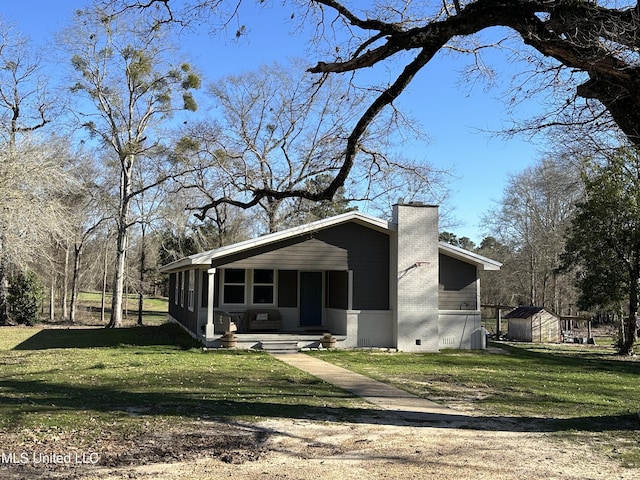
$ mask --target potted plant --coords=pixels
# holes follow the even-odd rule
[[[333,335],[329,332],[325,332],[327,333],[324,333],[321,339],[321,344],[323,348],[335,348],[336,346],[336,338],[332,336]]]
[[[232,348],[237,346],[237,338],[233,332],[228,331],[228,332],[223,333],[225,334],[220,338],[223,348]]]

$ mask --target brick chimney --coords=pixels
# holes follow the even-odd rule
[[[392,260],[391,274],[397,273],[395,281],[396,346],[399,350],[406,351],[427,352],[438,351],[439,340],[438,335],[438,307],[439,255],[438,206],[415,203],[393,205],[392,223],[396,225],[397,232],[393,248],[397,253]]]

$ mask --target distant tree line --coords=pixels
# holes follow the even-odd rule
[[[143,296],[166,294],[165,280],[158,272],[158,266],[190,254],[365,206],[373,210],[389,212],[389,203],[399,197],[439,203],[446,195],[446,172],[436,170],[425,160],[399,158],[394,141],[406,129],[420,142],[420,130],[397,115],[381,116],[362,139],[358,165],[349,180],[324,201],[313,198],[330,184],[344,152],[341,142],[370,93],[336,78],[319,82],[294,59],[236,75],[207,80],[185,57],[172,24],[156,24],[156,17],[142,10],[120,10],[110,3],[87,1],[86,8],[79,9],[70,25],[54,39],[65,62],[55,62],[9,24],[0,24],[0,287],[0,323],[33,323],[37,318],[75,323],[81,314],[78,300],[82,289],[101,291],[101,323],[110,327],[121,327],[131,294],[137,296],[138,324],[142,323]],[[263,193],[275,190],[297,191],[289,197]]]
[[[482,304],[509,306],[532,305],[544,307],[560,315],[582,314],[595,318],[617,319],[620,328],[617,343],[619,353],[631,354],[636,340],[640,277],[640,155],[634,149],[622,148],[596,156],[569,156],[547,157],[522,172],[511,176],[496,207],[485,215],[483,222],[487,234],[477,246],[467,237],[458,238],[453,232],[441,232],[440,240],[503,262],[500,273],[490,272],[482,275]]]
[[[550,110],[507,131],[513,133],[552,128],[556,136],[545,160],[510,179],[498,207],[485,218],[488,234],[476,250],[504,262],[502,275],[484,291],[496,303],[524,303],[548,306],[561,313],[577,308],[624,308],[621,353],[633,352],[638,283],[635,214],[639,123],[637,6],[561,0],[475,0],[445,4],[408,1],[354,5],[337,1],[290,2],[292,21],[311,21],[318,31],[311,41],[322,60],[306,66],[276,65],[206,83],[196,66],[182,60],[173,28],[220,20],[223,27],[238,19],[237,38],[246,34],[237,8],[225,11],[226,2],[202,0],[184,1],[89,0],[70,26],[55,39],[65,56],[65,72],[7,25],[0,25],[0,199],[0,323],[10,321],[9,289],[34,272],[48,293],[49,317],[75,321],[79,287],[90,285],[111,293],[108,326],[120,327],[126,291],[142,297],[162,284],[154,268],[159,261],[264,233],[367,203],[384,210],[399,197],[440,203],[447,197],[447,172],[439,171],[421,159],[403,159],[402,142],[421,142],[425,136],[395,103],[416,77],[442,50],[471,58],[468,79],[495,78],[481,56],[486,49],[507,51],[525,69],[514,77],[508,97],[515,107],[520,99],[545,91]],[[390,73],[387,81],[373,86],[359,73],[381,65]],[[211,106],[212,116],[197,117],[200,102]],[[472,248],[467,239],[447,238]],[[489,28],[498,36],[481,36]]]

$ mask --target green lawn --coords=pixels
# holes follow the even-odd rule
[[[114,443],[127,441],[146,431],[162,431],[206,419],[230,421],[263,417],[282,417],[304,418],[330,415],[338,419],[355,417],[365,404],[361,400],[281,362],[264,353],[227,351],[205,352],[175,324],[119,329],[89,328],[67,329],[54,328],[2,327],[0,333],[0,436],[22,443],[47,444],[56,439],[90,450],[107,436]]]
[[[267,417],[316,418],[357,421],[361,415],[375,414],[362,400],[280,362],[265,353],[232,351],[204,352],[194,340],[173,324],[118,329],[2,327],[0,332],[0,436],[24,444],[50,445],[53,440],[89,450],[106,436],[114,443],[134,440],[145,431],[161,431],[209,419],[229,422]],[[471,408],[479,415],[506,417],[526,425],[536,425],[551,433],[613,450],[626,466],[640,465],[638,422],[640,361],[616,357],[610,348],[579,345],[500,344],[509,354],[496,354],[478,351],[447,351],[436,354],[418,354],[351,351],[319,351],[310,354],[454,407]]]
[[[323,359],[361,373],[393,384],[424,397],[441,399],[444,403],[465,401],[472,403],[473,408],[488,415],[502,415],[514,417],[575,418],[594,417],[621,417],[631,414],[635,416],[640,406],[640,398],[637,393],[640,376],[640,361],[615,356],[611,348],[574,345],[501,344],[508,354],[493,354],[481,351],[448,351],[430,354],[420,354],[324,351],[312,353]]]
[[[111,299],[111,294],[109,291],[105,297],[105,320],[101,322],[101,292],[81,291],[78,297],[78,310],[76,316],[76,323],[83,325],[103,325],[107,323],[110,315]],[[168,309],[168,302],[167,298],[145,297],[143,301],[143,321],[145,325],[159,325],[166,322]],[[138,297],[134,294],[129,294],[124,297],[123,304],[123,323],[127,326],[132,326],[137,323],[138,315]],[[62,314],[57,310],[56,313],[58,319]]]
[[[579,442],[587,442],[620,459],[623,464],[632,467],[640,467],[640,398],[639,394],[640,360],[615,356],[612,348],[570,344],[546,345],[501,342],[497,344],[508,354],[498,354],[481,351],[448,351],[430,354],[322,351],[310,353],[319,358],[391,384],[418,395],[441,402],[454,408],[471,409],[478,415],[493,417],[505,417],[525,425],[531,425],[559,436],[569,436]]]

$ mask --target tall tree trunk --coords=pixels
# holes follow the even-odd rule
[[[74,245],[74,259],[72,280],[71,297],[70,306],[69,321],[74,324],[76,320],[77,305],[79,286],[80,260],[82,248],[82,243]]]
[[[68,316],[68,288],[69,266],[69,249],[66,247],[64,247],[65,256],[64,263],[62,283],[61,290],[61,300],[62,318],[67,320]]]
[[[55,289],[57,277],[56,273],[52,272],[50,284],[50,292],[49,313],[50,321],[53,322],[55,321]]]
[[[139,271],[139,283],[138,306],[138,315],[137,326],[143,326],[143,308],[144,290],[145,270],[146,266],[145,263],[146,259],[145,254],[145,230],[146,232],[144,222],[141,227],[141,249]]]
[[[7,325],[9,322],[8,312],[7,297],[9,283],[8,280],[6,268],[6,263],[3,257],[0,261],[0,325]]]
[[[120,328],[122,325],[122,316],[125,273],[126,262],[127,236],[127,228],[119,223],[116,246],[116,254],[115,269],[113,278],[112,291],[111,316],[108,328]]]
[[[623,337],[620,347],[619,352],[622,355],[633,355],[634,351],[633,347],[636,339],[637,320],[638,308],[638,276],[636,275],[630,283],[629,292],[629,315],[627,319],[623,319],[622,329]]]
[[[112,291],[111,317],[107,328],[119,328],[122,326],[123,314],[123,298],[126,262],[126,255],[128,243],[129,216],[130,212],[131,193],[132,189],[131,180],[133,157],[129,154],[123,161],[123,168],[121,174],[119,211],[117,221],[116,257]]]
[[[529,260],[530,276],[530,290],[531,304],[532,306],[536,305],[537,298],[536,280],[537,282],[536,273],[536,266],[535,257],[532,249],[530,248]]]
[[[280,200],[268,199],[265,207],[265,211],[267,215],[268,233],[274,233],[278,231],[280,226],[278,219],[278,211],[282,202]]]
[[[108,241],[105,242],[105,247],[103,269],[102,289],[101,296],[101,308],[100,319],[101,325],[105,320],[105,315],[106,293],[108,281]],[[107,240],[108,240],[109,236],[107,234]]]

